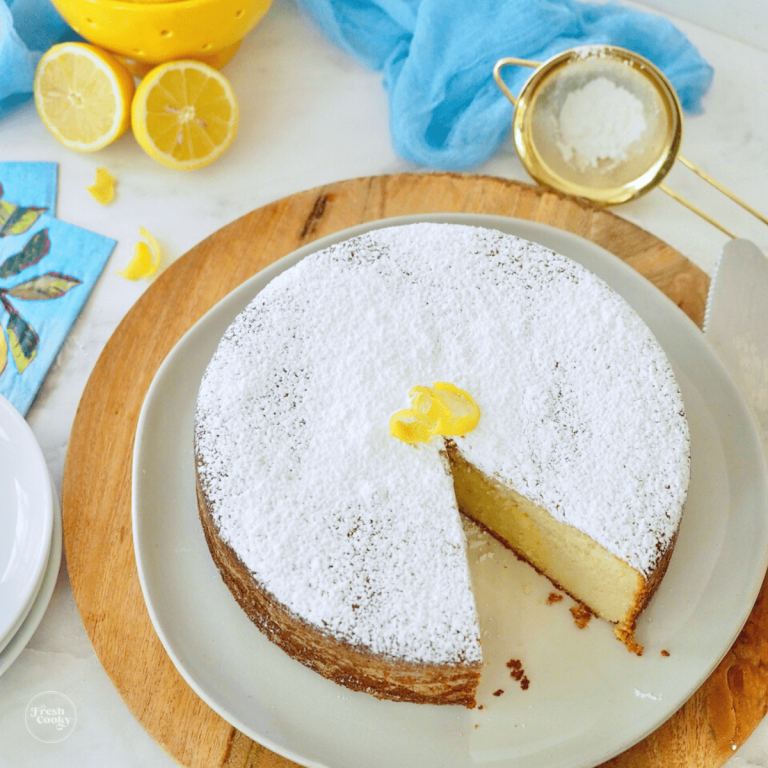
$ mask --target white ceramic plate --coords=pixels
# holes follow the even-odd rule
[[[62,525],[60,507],[57,494],[51,479],[51,487],[53,503],[53,526],[51,546],[48,560],[40,587],[27,614],[17,630],[7,643],[0,653],[0,676],[4,673],[16,659],[28,643],[41,621],[50,602],[57,580],[60,568],[62,553]]]
[[[750,613],[768,564],[768,494],[765,463],[748,409],[698,329],[673,303],[623,262],[592,243],[558,229],[507,218],[475,215],[438,215],[393,219],[350,229],[303,248],[252,278],[222,301],[185,335],[162,365],[146,397],[137,430],[133,470],[133,525],[138,572],[152,621],[171,659],[192,688],[226,720],[270,749],[304,765],[335,768],[512,766],[522,768],[594,766],[629,747],[661,724],[700,686],[733,642]],[[626,298],[650,326],[672,362],[684,396],[692,437],[692,480],[687,507],[667,576],[641,622],[637,638],[647,649],[640,659],[615,640],[610,626],[596,619],[583,631],[574,627],[567,600],[547,607],[550,583],[491,541],[470,547],[470,563],[481,618],[485,665],[477,698],[483,710],[386,702],[336,686],[291,660],[258,632],[232,598],[210,558],[198,519],[192,454],[194,405],[200,378],[220,338],[235,316],[269,280],[311,252],[375,227],[425,220],[489,226],[539,242],[584,264]],[[526,692],[510,677],[506,661],[519,658],[531,685]]]
[[[24,419],[4,397],[0,396],[0,650],[9,641],[30,609],[40,587],[49,558],[53,521],[52,495],[47,467],[41,450],[31,430]]]

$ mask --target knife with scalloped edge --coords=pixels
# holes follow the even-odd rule
[[[752,242],[742,239],[734,239],[725,244],[718,259],[709,289],[704,320],[704,331],[710,343],[734,379],[752,410],[763,441],[764,448],[768,451],[768,259]]]

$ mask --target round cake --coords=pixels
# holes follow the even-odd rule
[[[228,328],[205,372],[198,395],[194,426],[199,511],[211,554],[233,596],[262,631],[290,655],[335,682],[393,700],[472,705],[483,659],[460,512],[475,520],[593,612],[616,624],[616,634],[634,651],[634,625],[666,570],[680,523],[690,475],[690,443],[681,394],[666,356],[645,324],[622,298],[582,266],[541,246],[494,230],[443,224],[418,224],[378,229],[311,255],[270,282]],[[390,435],[389,416],[405,407],[411,387],[447,381],[471,395],[482,415],[471,433],[413,445]]]

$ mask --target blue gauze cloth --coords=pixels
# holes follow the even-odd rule
[[[449,170],[463,170],[486,162],[498,149],[510,129],[513,107],[494,82],[492,72],[496,61],[507,56],[543,61],[566,49],[585,44],[612,44],[633,50],[655,63],[670,79],[687,111],[701,112],[701,99],[711,84],[713,71],[683,34],[665,19],[609,4],[580,3],[575,0],[297,0],[305,14],[314,19],[331,40],[371,69],[384,71],[384,86],[390,97],[390,126],[394,149],[400,156],[427,166]],[[512,92],[516,94],[533,70],[507,66],[503,75]]]
[[[30,98],[32,94],[35,68],[42,54],[55,43],[81,39],[64,21],[48,0],[0,0],[0,96],[0,118]]]

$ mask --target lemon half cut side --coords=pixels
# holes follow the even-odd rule
[[[138,87],[132,106],[132,125],[135,137],[143,149],[158,162],[175,169],[190,170],[205,166],[217,158],[231,145],[237,131],[239,112],[237,101],[229,81],[215,69],[201,62],[189,60],[164,63],[150,71]]]
[[[130,108],[135,89],[134,79],[127,69],[109,54],[92,45],[71,42],[55,45],[42,56],[37,68],[34,83],[34,94],[37,110],[44,124],[57,140],[69,148],[81,151],[97,151],[120,137],[130,127]]]

